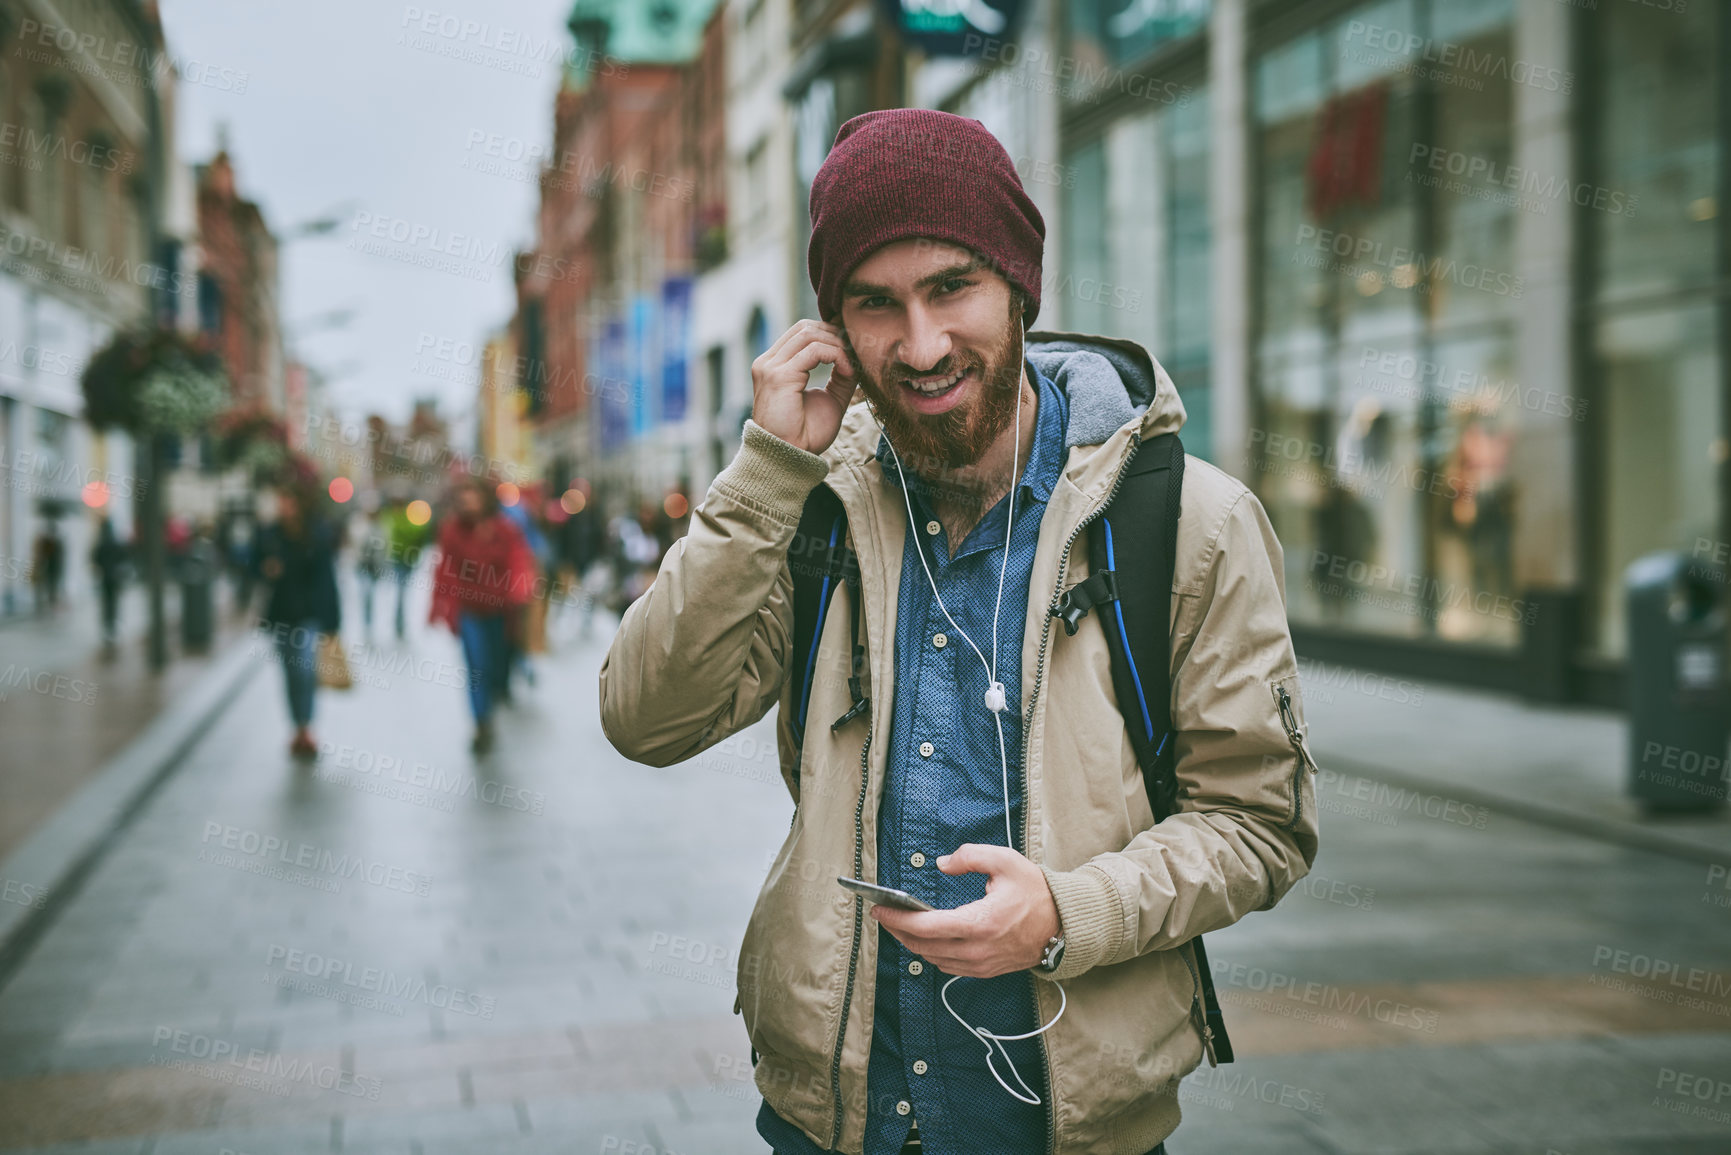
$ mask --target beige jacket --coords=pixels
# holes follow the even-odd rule
[[[1138,345],[1069,335],[1029,334],[1028,358],[1067,392],[1070,408],[1068,461],[1043,518],[1033,571],[1022,661],[1026,854],[1044,868],[1068,944],[1061,968],[1036,988],[1042,1024],[1058,1011],[1061,982],[1069,1007],[1044,1041],[1052,1154],[1142,1155],[1179,1124],[1178,1081],[1204,1057],[1206,1028],[1190,940],[1276,903],[1307,871],[1317,852],[1316,812],[1295,662],[1286,621],[1281,548],[1258,500],[1238,481],[1194,457],[1186,460],[1171,613],[1171,669],[1180,812],[1156,826],[1111,683],[1106,639],[1092,614],[1072,638],[1047,615],[1061,590],[1087,575],[1086,526],[1105,504],[1140,441],[1181,427],[1185,411],[1169,378]],[[781,698],[793,647],[789,549],[808,492],[825,480],[842,500],[861,567],[871,711],[832,733],[829,722],[847,712],[851,605],[844,585],[828,613],[811,688],[804,750],[795,752],[786,720],[778,727],[783,774],[796,801],[791,828],[760,892],[740,950],[737,1005],[759,1058],[755,1082],[772,1107],[823,1147],[858,1153],[863,1144],[878,938],[860,901],[835,886],[836,875],[875,879],[878,811],[894,688],[893,645],[906,516],[873,456],[880,430],[860,403],[822,458],[797,449],[748,422],[737,458],[718,476],[648,592],[628,610],[600,674],[604,732],[626,757],[658,766],[684,761],[759,719]],[[1282,689],[1295,715],[1282,723]]]

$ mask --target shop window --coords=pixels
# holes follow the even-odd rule
[[[1190,453],[1207,458],[1212,453],[1209,416],[1210,262],[1208,111],[1206,92],[1196,91],[1179,104],[1120,117],[1102,135],[1071,150],[1062,166],[1062,268],[1049,278],[1041,315],[1068,330],[1132,339],[1148,348],[1172,377],[1186,406],[1185,446]]]
[[[1254,64],[1255,147],[1261,200],[1255,253],[1259,303],[1254,362],[1256,415],[1250,433],[1255,485],[1285,544],[1292,618],[1384,634],[1508,646],[1519,643],[1522,616],[1511,551],[1520,507],[1508,464],[1520,447],[1521,413],[1508,386],[1513,370],[1513,302],[1518,296],[1510,199],[1475,174],[1506,170],[1511,160],[1512,80],[1529,66],[1512,58],[1511,0],[1389,0],[1359,6],[1264,53]],[[1450,170],[1470,161],[1473,180],[1454,180]]]
[[[1168,46],[1203,32],[1207,26],[1210,0],[1070,0],[1065,5],[1068,54],[1071,59],[1073,83],[1065,87],[1066,96],[1082,102],[1123,82],[1136,86],[1128,77],[1111,77],[1113,72],[1135,64]]]

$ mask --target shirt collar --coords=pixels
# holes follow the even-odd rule
[[[1069,407],[1066,395],[1030,362],[1024,361],[1026,370],[1038,397],[1036,425],[1029,458],[1022,472],[1018,492],[1043,502],[1050,500],[1064,464]],[[887,437],[881,434],[875,455],[889,484],[896,484],[897,473]],[[911,491],[922,497],[925,492],[924,480],[916,474],[910,474]]]

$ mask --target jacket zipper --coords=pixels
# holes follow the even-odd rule
[[[1191,1015],[1193,1023],[1198,1029],[1203,1041],[1205,1053],[1211,1067],[1217,1067],[1219,1064],[1214,1052],[1212,1028],[1208,1026],[1206,1014],[1201,1003],[1201,981],[1194,956],[1194,949],[1179,949],[1193,980],[1193,997],[1191,1007]]]
[[[856,895],[854,899],[854,926],[848,970],[832,1062],[831,1081],[834,1100],[834,1119],[830,1149],[839,1148],[844,1119],[844,1107],[841,1092],[842,1056],[856,975],[863,927],[864,897]],[[872,732],[869,726],[860,757],[860,789],[854,816],[856,835],[854,862],[854,877],[859,878],[863,869],[863,812],[869,791],[869,753],[872,742]]]
[[[1025,852],[1031,841],[1032,800],[1027,777],[1028,745],[1032,722],[1044,676],[1053,616],[1058,608],[1071,550],[1085,528],[1099,517],[1114,499],[1141,444],[1141,433],[1132,433],[1128,449],[1106,498],[1077,524],[1069,536],[1060,554],[1057,578],[1042,628],[1041,642],[1037,657],[1035,678],[1031,689],[1023,727],[1021,772],[1024,800],[1023,847]],[[1049,1047],[1042,1032],[1036,1039],[1041,1051],[1044,1075],[1047,1131],[1046,1152],[1050,1155],[1056,1150],[1056,1117]],[[1032,985],[1038,979],[1030,975],[1029,995],[1032,1000],[1036,1025],[1040,1022],[1040,1010],[1037,992]]]
[[[1295,710],[1289,693],[1284,685],[1276,685],[1275,692],[1281,723],[1290,743],[1298,757],[1298,764],[1292,779],[1294,802],[1293,818],[1287,825],[1287,829],[1295,829],[1300,820],[1302,803],[1302,777],[1307,768],[1314,773],[1318,767],[1308,750],[1303,732],[1298,724]]]

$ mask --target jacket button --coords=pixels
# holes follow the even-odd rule
[[[923,964],[919,959],[914,959],[908,965],[908,971],[910,975],[918,976],[923,972]]]
[[[942,526],[936,519],[927,521],[925,528],[928,535],[936,536],[940,531]]]
[[[936,749],[930,741],[925,741],[920,744],[919,751],[922,757],[931,757]]]
[[[926,1073],[928,1069],[928,1063],[924,1060],[915,1060],[912,1066],[913,1072],[918,1075],[922,1075]]]
[[[911,865],[916,868],[925,866],[926,859],[922,852],[915,852],[910,855],[909,861]]]
[[[911,1104],[905,1100],[901,1100],[896,1103],[896,1111],[899,1115],[906,1116],[912,1111]]]
[[[932,639],[932,643],[935,648],[940,649],[944,648],[947,644],[947,636],[941,632],[934,635]]]

